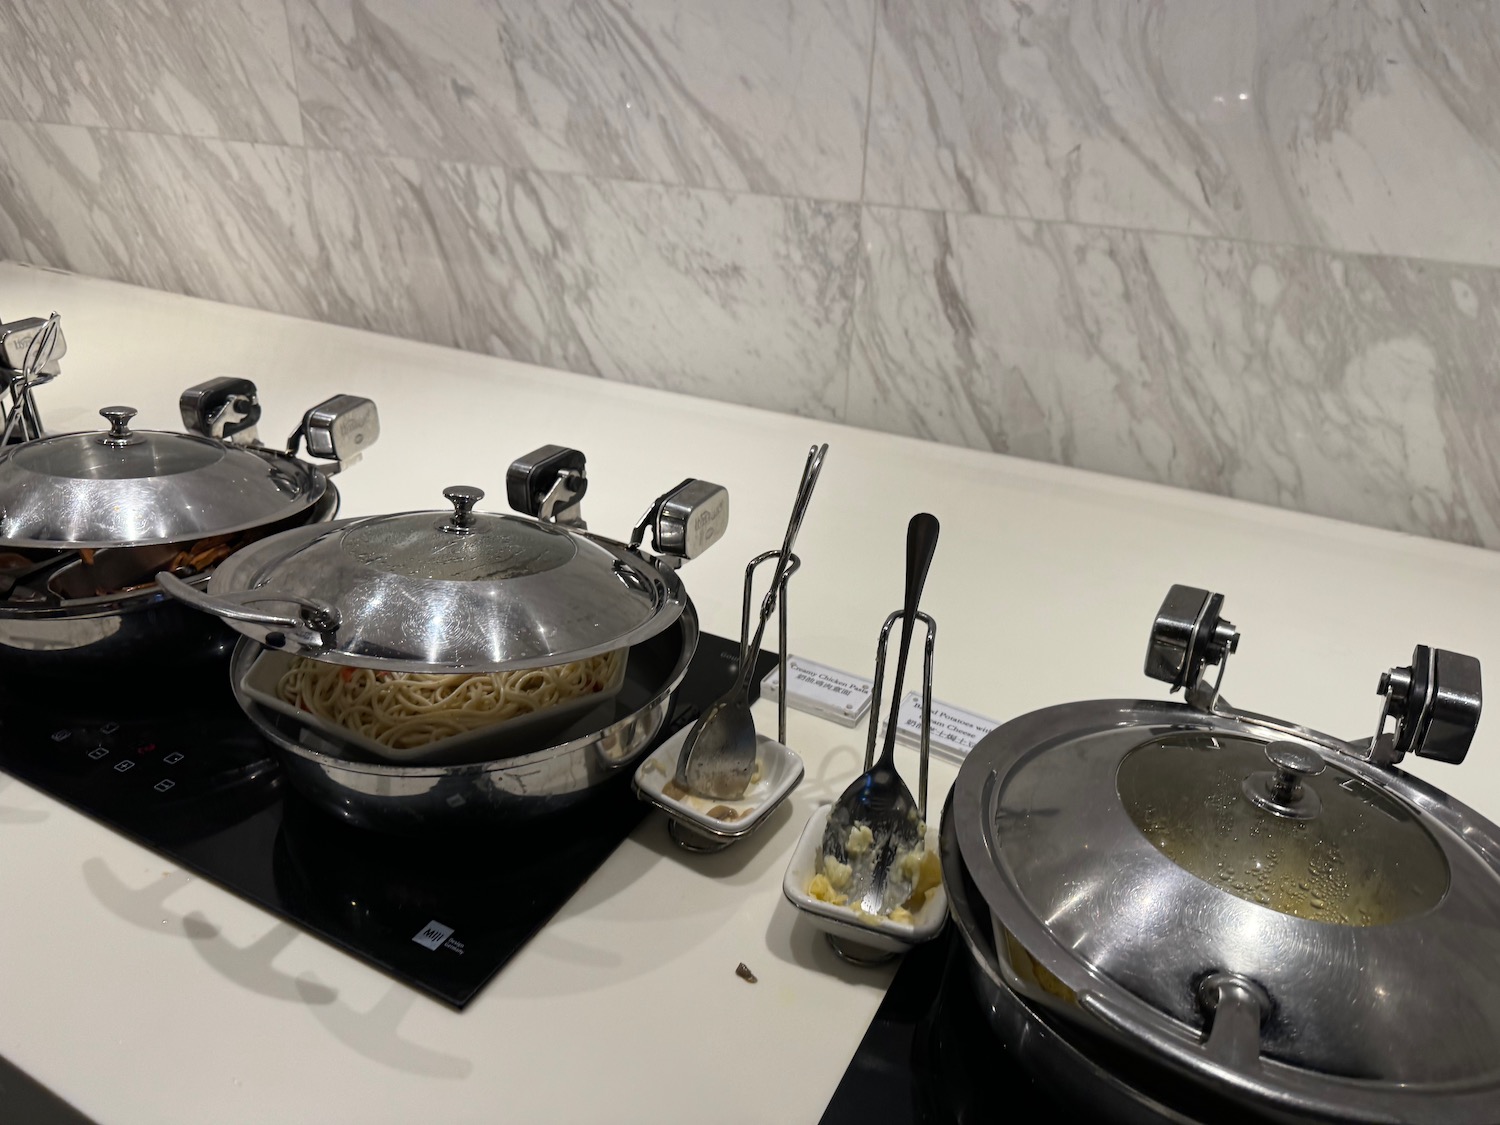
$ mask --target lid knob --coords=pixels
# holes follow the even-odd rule
[[[102,444],[118,447],[137,443],[142,439],[131,431],[128,424],[138,412],[134,407],[120,405],[103,407],[98,413],[110,423],[110,431],[99,439]]]
[[[462,533],[471,529],[474,522],[473,508],[485,495],[485,491],[475,486],[455,485],[444,489],[443,495],[453,505],[454,513],[451,521],[443,526],[442,530],[453,533]]]
[[[1290,741],[1276,741],[1266,746],[1265,755],[1276,770],[1255,772],[1245,779],[1242,791],[1256,804],[1279,816],[1295,819],[1312,819],[1321,811],[1321,803],[1315,791],[1304,786],[1303,780],[1325,772],[1326,764],[1320,754],[1311,748]]]
[[[1289,804],[1302,793],[1302,778],[1320,775],[1326,768],[1326,764],[1318,753],[1310,748],[1291,742],[1280,741],[1269,744],[1266,748],[1266,756],[1276,768],[1272,795],[1282,804]]]

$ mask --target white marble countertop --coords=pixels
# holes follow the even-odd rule
[[[1152,614],[1174,580],[1219,590],[1244,638],[1224,685],[1235,703],[1352,737],[1374,725],[1376,676],[1424,643],[1460,650],[1500,668],[1500,555],[1217,498],[642,389],[166,294],[9,265],[0,266],[0,310],[9,319],[61,310],[70,347],[61,379],[40,394],[49,429],[94,428],[96,407],[118,401],[138,407],[140,426],[177,427],[176,398],[183,386],[220,373],[251,376],[263,392],[263,434],[289,433],[306,407],[339,390],[372,396],[381,405],[382,441],[340,480],[347,515],[439,506],[444,485],[479,483],[500,506],[507,461],[547,441],[576,446],[589,455],[588,521],[596,530],[622,535],[649,499],[689,473],[725,484],[732,494],[731,528],[721,544],[682,571],[708,630],[735,631],[743,562],[778,543],[807,445],[826,439],[832,450],[798,546],[805,565],[793,588],[792,651],[868,675],[880,620],[900,602],[905,520],[924,507],[944,521],[924,606],[938,619],[937,696],[999,719],[1066,699],[1165,693],[1139,671]],[[463,1014],[431,1001],[2,774],[0,778],[0,1053],[99,1122],[668,1121],[816,1121],[891,976],[844,967],[781,897],[787,855],[810,811],[853,777],[864,734],[793,713],[788,739],[807,761],[807,778],[788,806],[753,839],[713,858],[676,852],[655,812]],[[1490,719],[1462,768],[1417,764],[1413,770],[1500,821],[1500,722]],[[934,766],[935,804],[954,773]],[[760,977],[751,987],[733,973],[742,960]]]

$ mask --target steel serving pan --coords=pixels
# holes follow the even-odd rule
[[[34,425],[5,427],[6,434],[35,433],[32,439],[0,450],[0,551],[35,569],[0,598],[0,670],[15,676],[48,676],[89,670],[135,676],[171,674],[229,654],[233,635],[171,603],[151,581],[154,571],[199,548],[216,553],[288,527],[333,519],[340,498],[328,476],[353,463],[379,434],[374,403],[351,396],[337,396],[307,412],[284,452],[259,445],[256,427],[260,411],[255,385],[244,379],[215,379],[185,391],[179,402],[188,433],[132,430],[130,407],[105,407],[108,431],[45,436]],[[193,585],[202,587],[213,563],[183,574]],[[317,466],[295,456],[305,440],[308,453],[327,462]],[[28,397],[17,409],[36,422]]]
[[[997,956],[989,910],[964,866],[958,847],[950,793],[942,814],[939,849],[950,916],[967,952],[968,975],[985,1018],[1002,1048],[1013,1053],[1018,1063],[1082,1120],[1107,1121],[1122,1125],[1187,1125],[1194,1122],[1228,1123],[1239,1119],[1234,1103],[1203,1097],[1196,1088],[1163,1069],[1156,1069],[1123,1049],[1038,1005],[1033,1005],[1006,985]],[[995,1091],[997,1116],[1004,1108],[1004,1091]]]
[[[163,573],[157,583],[170,595],[226,621],[244,635],[231,664],[231,683],[246,713],[282,751],[293,784],[341,818],[377,830],[402,831],[548,813],[571,803],[638,758],[658,733],[697,644],[697,619],[675,569],[717,541],[727,525],[728,496],[720,486],[689,479],[654,501],[626,544],[591,534],[582,521],[579,502],[587,484],[583,454],[551,445],[512,463],[506,494],[521,516],[476,512],[482,490],[460,485],[444,490],[453,511],[402,513],[293,529],[250,546],[220,567],[204,592]],[[342,738],[326,724],[258,704],[245,681],[259,653],[266,648],[341,665],[405,673],[471,674],[540,668],[624,648],[629,655],[619,692],[543,744],[496,725],[486,760],[421,764],[372,760],[354,737]],[[654,534],[655,555],[641,546],[648,530]]]
[[[1419,646],[1411,664],[1381,677],[1382,711],[1375,737],[1353,744],[1274,718],[1232,709],[1201,681],[1204,666],[1225,663],[1239,636],[1220,615],[1221,596],[1174,586],[1154,627],[1146,671],[1188,691],[1186,705],[1110,699],[1048,708],[1009,722],[981,741],[960,770],[949,811],[956,847],[944,877],[969,880],[991,915],[995,967],[1006,989],[1049,1016],[1054,1027],[1107,1042],[1144,1073],[1169,1072],[1208,1099],[1223,1099],[1270,1120],[1494,1123],[1500,1108],[1500,832],[1439,790],[1394,768],[1406,752],[1457,762],[1467,753],[1480,710],[1479,666],[1469,658]]]
[[[557,742],[501,758],[459,765],[404,766],[369,760],[347,745],[256,703],[243,691],[243,676],[261,648],[253,641],[242,637],[230,662],[231,680],[242,708],[258,729],[277,747],[290,781],[303,795],[342,821],[374,831],[410,834],[466,828],[549,815],[575,805],[612,777],[630,769],[653,742],[670,714],[673,695],[686,673],[700,633],[690,600],[670,628],[631,649],[624,683],[605,715],[556,735]]]

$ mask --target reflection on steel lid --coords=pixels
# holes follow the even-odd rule
[[[278,595],[307,599],[336,610],[337,628],[321,638],[276,637],[283,648],[327,660],[395,670],[472,672],[546,666],[633,645],[667,628],[682,612],[687,598],[675,573],[619,543],[523,517],[474,512],[479,490],[448,489],[454,512],[416,512],[344,521],[286,531],[249,546],[221,564],[208,590],[212,596],[232,597],[254,589],[272,606]],[[232,622],[249,636],[264,637],[264,629]]]
[[[1412,812],[1371,784],[1323,761],[1313,749],[1286,742],[1263,743],[1229,734],[1174,732],[1131,749],[1120,762],[1115,783],[1128,816],[1151,844],[1182,867],[1221,890],[1293,917],[1351,926],[1385,925],[1432,910],[1448,891],[1450,874],[1440,846]],[[1280,748],[1280,758],[1306,772],[1299,776],[1268,758]]]
[[[284,454],[229,445],[198,435],[130,429],[134,409],[110,406],[101,412],[112,424],[107,432],[66,434],[26,443],[0,453],[0,544],[11,547],[94,548],[187,541],[250,529],[297,515],[316,504],[328,485],[322,474]]]
[[[1105,700],[1051,707],[1014,720],[983,739],[966,761],[954,786],[954,817],[964,864],[1001,926],[1067,993],[1130,1012],[1141,1025],[1181,1039],[1206,1068],[1224,1063],[1204,1040],[1213,1026],[1213,1002],[1203,990],[1209,978],[1251,983],[1236,995],[1261,997],[1259,1052],[1236,1062],[1250,1082],[1274,1086],[1282,1080],[1262,1060],[1288,1064],[1296,1074],[1410,1085],[1483,1080],[1500,1082],[1500,845],[1491,825],[1419,781],[1339,752],[1339,741],[1249,714],[1202,711],[1176,704]],[[1308,792],[1315,796],[1315,815],[1303,815]]]

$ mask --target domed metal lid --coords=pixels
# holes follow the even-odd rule
[[[294,516],[314,507],[328,485],[323,474],[285,454],[233,445],[195,434],[131,430],[134,408],[118,406],[99,411],[111,423],[108,432],[66,434],[28,442],[0,452],[0,545],[15,548],[98,548],[178,542],[238,532]]]
[[[1420,819],[1383,791],[1297,741],[1264,742],[1236,735],[1185,729],[1140,743],[1121,757],[1115,776],[1117,794],[1132,823],[1166,858],[1222,891],[1294,917],[1344,926],[1380,926],[1422,914],[1438,905],[1449,890],[1451,875],[1443,850]]]
[[[165,576],[158,579],[172,593],[226,619],[240,631],[271,646],[336,662],[391,670],[474,672],[546,666],[634,645],[665,629],[682,614],[687,598],[673,570],[621,544],[524,517],[474,512],[483,491],[459,485],[445,490],[453,512],[413,512],[290,529],[244,548],[220,565],[204,596]]]
[[[1200,668],[1167,661],[1155,669],[1189,691],[1190,705],[1117,700],[1050,707],[1006,723],[973,749],[954,784],[953,815],[962,863],[994,915],[998,947],[1009,952],[1016,991],[1179,1068],[1281,1105],[1344,1119],[1380,1119],[1404,1105],[1402,1120],[1463,1121],[1500,1090],[1500,841],[1495,827],[1445,794],[1391,767],[1395,746],[1461,758],[1480,708],[1477,661],[1420,647],[1412,668],[1395,669],[1382,679],[1386,714],[1398,712],[1397,736],[1352,744],[1272,718],[1231,710],[1199,685]],[[1238,640],[1214,604],[1196,607],[1181,654],[1202,653],[1209,638]],[[1392,684],[1420,684],[1420,697],[1391,702]],[[1225,660],[1234,643],[1220,643],[1214,662]]]

